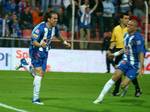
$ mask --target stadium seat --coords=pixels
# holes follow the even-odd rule
[[[70,40],[71,34],[70,32],[65,31],[61,30],[63,31],[60,31],[60,34],[65,38],[63,39]]]

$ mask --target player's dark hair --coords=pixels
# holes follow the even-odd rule
[[[119,12],[119,17],[122,18],[125,16],[129,16],[128,13],[129,12],[121,12],[120,14]]]
[[[53,14],[57,14],[58,16],[58,13],[56,12],[52,11],[50,12],[46,12],[44,16],[44,19],[43,19],[46,23],[48,20],[48,18],[51,18]]]

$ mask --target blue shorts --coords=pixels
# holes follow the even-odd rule
[[[32,65],[36,68],[37,67],[42,67],[42,70],[45,71],[46,70],[47,60],[48,56],[48,52],[44,52],[40,51],[29,50],[31,61]]]
[[[119,69],[124,72],[125,75],[131,80],[135,79],[137,77],[138,73],[138,68],[132,66],[130,63],[123,60],[122,60],[117,67],[117,69]]]

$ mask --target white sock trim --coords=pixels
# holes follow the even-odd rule
[[[39,99],[39,95],[41,86],[41,83],[42,77],[37,75],[34,77],[33,86],[33,100]]]
[[[114,81],[111,79],[108,81],[107,82],[104,86],[102,90],[97,99],[102,100],[103,100],[104,97],[113,85],[115,82],[116,81]]]

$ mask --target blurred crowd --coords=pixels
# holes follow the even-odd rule
[[[113,27],[119,23],[119,13],[123,12],[127,12],[130,16],[130,17],[135,19],[138,21],[139,25],[139,31],[143,32],[144,30],[145,14],[145,6],[144,1],[146,0],[74,0],[75,2],[75,39],[79,39],[83,36],[84,38],[87,33],[87,39],[82,41],[87,41],[90,39],[98,38],[96,39],[101,40],[106,36],[110,36],[106,33],[112,31]],[[72,21],[72,0],[0,0],[0,36],[22,38],[26,33],[31,31],[35,25],[36,25],[41,22],[45,13],[48,12],[54,11],[58,12],[59,16],[58,27],[63,31],[68,32],[67,34],[71,31]],[[4,22],[5,24],[5,28],[4,33],[6,35],[1,35],[3,34],[2,27]],[[82,50],[83,49],[87,47],[87,46],[80,45]],[[150,6],[150,0],[147,0],[147,2]],[[80,31],[79,29],[83,29],[82,28],[84,29]],[[65,35],[68,36],[69,39],[69,35]]]

